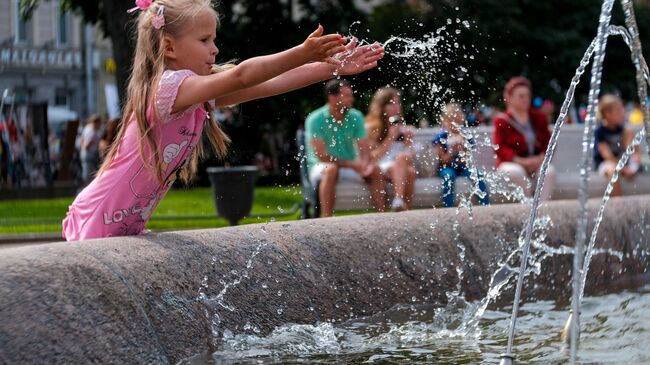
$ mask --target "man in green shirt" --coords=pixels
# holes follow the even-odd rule
[[[325,86],[325,93],[327,100],[327,104],[309,114],[305,124],[306,136],[307,162],[311,181],[315,184],[320,180],[319,195],[322,217],[332,216],[336,192],[336,186],[338,179],[354,180],[370,184],[370,189],[373,205],[377,211],[383,212],[385,208],[384,180],[378,165],[370,162],[369,144],[367,140],[367,133],[364,127],[364,118],[361,112],[352,108],[354,100],[351,84],[346,80],[340,80],[335,79],[327,82]]]

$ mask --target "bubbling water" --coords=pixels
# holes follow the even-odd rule
[[[222,338],[222,348],[214,354],[215,359],[226,359],[293,355],[343,354],[352,350],[362,352],[380,347],[416,346],[440,338],[472,337],[479,341],[481,334],[480,322],[485,315],[489,305],[507,290],[515,290],[513,313],[509,323],[508,354],[512,349],[520,295],[524,280],[542,274],[542,263],[546,258],[556,255],[574,255],[577,259],[582,257],[580,245],[576,248],[564,246],[554,247],[545,244],[546,233],[552,222],[548,216],[536,217],[545,174],[555,149],[561,128],[565,121],[578,83],[592,57],[594,61],[587,127],[583,136],[583,156],[593,148],[593,126],[607,35],[621,35],[632,50],[635,64],[645,65],[642,55],[635,51],[633,35],[623,28],[610,25],[612,0],[604,1],[598,36],[589,45],[573,77],[553,130],[533,198],[526,197],[522,189],[494,171],[482,172],[492,194],[497,193],[509,199],[532,205],[530,216],[519,238],[519,247],[508,255],[491,277],[487,295],[477,303],[465,302],[461,286],[465,273],[465,245],[457,244],[457,255],[461,264],[454,267],[458,281],[455,289],[447,294],[447,305],[443,308],[424,308],[413,305],[394,309],[410,311],[412,316],[429,317],[424,321],[411,321],[405,324],[365,325],[357,319],[338,328],[324,321],[315,325],[289,325],[278,328],[266,338],[260,338],[256,334],[236,335],[226,329],[221,329],[217,309],[206,313],[212,324],[212,336]],[[443,103],[454,98],[454,88],[444,88],[440,79],[442,70],[456,61],[459,53],[466,59],[473,59],[475,50],[465,48],[455,41],[455,35],[472,26],[469,22],[457,19],[425,36],[422,40],[393,36],[381,44],[394,61],[405,63],[403,77],[395,80],[395,85],[425,97],[416,102],[417,106],[431,110],[439,109]],[[465,209],[472,215],[472,197],[484,194],[479,187],[479,171],[474,156],[476,148],[495,148],[488,139],[479,139],[471,128],[461,128],[466,152],[462,158],[470,170],[471,189],[461,197],[456,213]],[[260,242],[241,274],[235,272],[233,281],[221,281],[223,288],[217,296],[209,297],[204,294],[208,284],[207,274],[201,286],[199,300],[209,304],[208,308],[235,310],[224,302],[224,294],[247,277],[254,258],[266,244]],[[594,247],[595,238],[613,184],[619,176],[617,172],[609,184],[578,276],[581,280],[573,285],[583,290],[591,256],[600,253],[623,259],[624,253],[611,250],[599,250]],[[586,192],[591,160],[583,157],[581,189],[581,201],[586,207]],[[583,216],[578,225],[577,244],[586,237],[586,216],[583,209]],[[361,335],[352,329],[361,328],[376,330],[374,326],[387,330],[375,336]],[[458,73],[450,78],[461,84],[467,79],[467,67],[461,66]],[[629,148],[616,169],[618,173],[631,153]],[[645,134],[639,132],[630,148],[638,145]],[[390,249],[390,253],[401,251],[401,242]],[[572,362],[576,357],[576,344],[572,343]],[[648,83],[647,66],[641,70]],[[254,330],[256,325],[248,323],[243,327]],[[506,316],[502,312],[499,318],[505,324]],[[369,358],[376,362],[384,358],[379,356]],[[437,222],[433,221],[430,228],[435,229]],[[378,279],[384,280],[383,272]],[[364,39],[359,44],[368,44]],[[516,283],[512,280],[518,276]]]

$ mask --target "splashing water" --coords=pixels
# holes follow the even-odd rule
[[[471,24],[468,20],[454,19],[448,19],[447,24],[425,35],[420,39],[397,36],[392,36],[384,42],[380,42],[390,59],[385,58],[384,63],[391,63],[379,67],[388,70],[395,68],[400,70],[395,76],[391,83],[407,92],[415,101],[410,108],[423,111],[438,110],[447,101],[456,98],[454,91],[466,88],[469,76],[468,69],[468,63],[475,59],[479,51],[473,46],[460,45],[457,39],[462,32],[473,29]],[[359,45],[372,44],[373,42],[356,35],[360,32],[355,29],[362,24],[358,21],[350,24],[348,37],[357,39]],[[457,71],[454,75],[442,71],[448,70],[452,64]],[[339,57],[345,58],[344,54]]]
[[[224,298],[230,288],[234,287],[240,284],[244,279],[249,278],[249,272],[253,265],[255,258],[268,243],[264,240],[260,240],[258,244],[247,261],[244,269],[241,273],[234,270],[230,272],[235,278],[228,282],[224,280],[219,281],[223,286],[217,295],[209,296],[207,292],[209,288],[209,274],[205,275],[200,286],[197,300],[205,305],[204,313],[211,326],[211,346],[216,345],[215,341],[221,340],[221,328],[220,330],[221,318],[218,312],[220,308],[225,309],[231,312],[235,311],[235,308],[225,302]],[[211,266],[214,267],[217,263],[217,257],[212,257]],[[262,226],[262,231],[265,231],[265,226]]]
[[[511,253],[491,277],[489,290],[485,298],[477,303],[466,303],[462,295],[461,283],[465,274],[463,265],[455,266],[458,282],[456,290],[448,294],[448,307],[431,310],[442,316],[427,323],[412,323],[389,326],[388,334],[375,336],[370,344],[419,344],[431,338],[466,336],[471,333],[480,338],[479,322],[486,312],[489,303],[514,286],[512,279],[518,274],[513,312],[509,328],[508,353],[511,352],[520,294],[524,278],[541,274],[541,262],[549,256],[573,254],[577,257],[581,257],[579,249],[565,246],[554,248],[545,244],[545,232],[552,223],[548,217],[537,218],[540,191],[543,187],[544,177],[556,146],[560,130],[565,121],[574,96],[575,89],[591,58],[595,54],[595,58],[603,58],[607,35],[621,35],[632,50],[634,39],[624,28],[609,25],[604,29],[602,24],[609,24],[610,16],[606,15],[600,19],[599,34],[588,47],[572,80],[551,137],[533,199],[526,198],[521,189],[513,190],[497,172],[487,172],[484,177],[492,188],[497,187],[504,196],[532,205],[531,214],[519,239],[519,248]],[[283,354],[339,354],[348,350],[347,346],[361,346],[359,352],[373,347],[363,343],[363,336],[346,329],[337,329],[327,322],[316,325],[289,325],[276,329],[266,340],[253,335],[234,335],[229,330],[219,331],[219,315],[215,310],[212,316],[213,337],[223,333],[223,348],[214,358],[234,356],[248,357],[263,356],[274,356]],[[443,100],[453,97],[452,87],[442,90],[441,83],[435,79],[441,64],[453,62],[448,53],[460,47],[448,35],[449,29],[445,25],[421,40],[393,36],[382,44],[395,60],[408,60],[409,64],[404,74],[405,78],[413,81],[402,81],[406,88],[418,89],[426,86],[426,107],[438,108]],[[471,131],[464,129],[463,135],[467,144],[465,160],[471,172],[470,180],[473,185],[467,196],[462,197],[459,209],[464,208],[471,214],[471,196],[482,194],[479,188],[478,169],[472,153],[477,146],[491,146],[491,142],[476,140],[476,145],[469,145],[468,140],[474,137]],[[248,274],[252,261],[266,243],[260,242],[247,263],[245,271],[230,282],[220,281],[224,288],[215,296],[207,297],[208,275],[204,277],[199,294],[200,299],[230,311],[235,310],[222,300],[228,289],[239,284]],[[624,253],[608,250],[597,250],[593,246],[599,224],[614,181],[618,176],[617,172],[608,187],[582,265],[580,290],[583,290],[590,259],[593,254],[604,253],[622,258]],[[590,93],[589,123],[593,124],[602,68],[602,61],[594,61],[592,72],[592,87]],[[583,136],[583,151],[591,151],[594,131],[587,127]],[[581,195],[586,194],[591,159],[582,168]],[[449,321],[450,312],[458,316],[452,321],[458,324],[452,330],[439,323]],[[466,247],[459,243],[457,251],[461,264],[464,260]],[[642,55],[633,52],[633,59],[637,65],[645,65]],[[648,82],[647,66],[641,68],[645,82]],[[635,138],[633,146],[637,146],[644,135],[640,133]],[[612,0],[605,0],[603,11],[608,7],[610,12]],[[430,337],[422,336],[428,326],[432,327]],[[419,338],[413,338],[414,328],[419,328]],[[261,342],[266,350],[261,350],[254,345]],[[521,269],[514,268],[517,260],[521,263]],[[455,80],[463,81],[466,76],[460,75]],[[647,122],[647,111],[644,107],[644,122]],[[469,29],[469,21],[461,24]],[[460,68],[461,74],[467,72],[465,68]],[[395,246],[395,251],[399,252],[401,246]],[[578,236],[582,232],[579,223]],[[381,361],[381,356],[372,360]],[[535,250],[529,255],[530,247]],[[618,171],[622,168],[619,161]],[[368,43],[362,40],[360,44]]]
[[[580,302],[590,256],[586,254],[583,261],[583,246],[586,239],[588,186],[591,169],[591,158],[590,154],[593,147],[593,129],[602,75],[602,67],[608,35],[622,35],[631,50],[633,63],[636,65],[639,96],[642,103],[646,130],[650,129],[647,107],[647,95],[648,69],[642,54],[631,1],[623,0],[622,4],[626,15],[626,20],[629,30],[610,24],[613,0],[605,0],[602,6],[597,36],[589,47],[578,69],[577,76],[582,73],[591,55],[595,54],[592,69],[588,111],[583,138],[583,151],[579,196],[581,211],[577,226],[576,241],[574,257],[572,310],[574,314],[571,318],[571,363],[575,363],[577,356],[577,344],[580,326],[579,321]],[[529,222],[529,228],[535,215],[538,204],[537,197],[545,176],[545,171],[555,146],[556,135],[565,118],[568,104],[572,99],[579,77],[574,77],[556,124],[544,161],[540,175]],[[512,342],[516,320],[522,280],[520,276],[513,306],[513,311],[509,333],[507,352],[503,359],[504,363],[511,363],[506,359],[511,358]],[[600,209],[597,223],[591,238],[589,253],[591,254],[597,228],[602,216],[604,206],[608,199],[615,181],[614,177],[609,184]],[[522,259],[522,269],[526,266],[526,261]],[[528,249],[524,248],[524,258]],[[640,136],[637,136],[636,141],[640,141]],[[648,138],[646,132],[646,140],[650,142]]]
[[[635,136],[632,142],[620,159],[606,189],[606,191],[602,199],[598,213],[594,225],[584,259],[582,274],[580,281],[579,301],[581,302],[584,294],[584,290],[586,283],[587,275],[589,267],[594,250],[595,242],[600,224],[602,220],[605,208],[613,190],[613,186],[618,180],[620,171],[625,167],[630,157],[634,152],[637,146],[639,146],[642,140],[645,136],[645,131],[641,129]],[[622,255],[619,259],[622,260]]]

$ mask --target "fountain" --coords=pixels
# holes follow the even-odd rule
[[[6,363],[79,362],[122,363],[174,363],[208,351],[208,333],[214,335],[215,347],[223,352],[242,336],[295,336],[282,331],[283,325],[298,324],[303,333],[321,334],[345,327],[347,322],[369,318],[364,327],[396,325],[399,318],[437,315],[429,321],[414,321],[409,328],[399,327],[373,338],[389,349],[393,334],[416,344],[417,338],[408,340],[411,330],[441,336],[432,329],[414,327],[419,323],[444,324],[447,332],[477,346],[474,310],[468,310],[504,280],[502,276],[515,261],[504,261],[518,248],[522,218],[529,209],[523,204],[473,208],[472,217],[465,213],[453,214],[443,209],[242,226],[221,229],[172,232],[71,243],[59,243],[3,250],[0,260],[0,358]],[[633,284],[647,271],[650,241],[645,231],[650,224],[650,215],[638,216],[650,203],[648,196],[611,200],[601,225],[598,244],[611,252],[597,252],[590,268],[602,274],[588,276],[587,295]],[[532,266],[522,298],[541,300],[554,299],[569,286],[570,255],[579,208],[575,202],[557,201],[540,208],[540,216],[549,216],[554,223],[537,225],[534,236],[540,267]],[[505,329],[484,329],[497,341]],[[589,210],[596,213],[600,201],[591,201]],[[510,285],[504,285],[501,297],[512,292]],[[489,356],[495,360],[499,352],[492,347]],[[499,317],[489,310],[491,321]],[[315,338],[310,341],[324,341],[330,337]],[[483,357],[478,352],[475,363]]]
[[[202,230],[173,232],[6,249],[0,257],[0,363],[203,363],[308,362],[311,358],[323,362],[469,363],[514,361],[513,345],[524,347],[517,359],[549,363],[576,361],[579,317],[615,320],[624,312],[622,338],[631,326],[638,337],[650,332],[642,323],[649,287],[637,288],[647,282],[650,251],[650,216],[645,213],[650,203],[648,195],[608,200],[608,194],[602,200],[558,201],[539,206],[542,173],[531,206],[517,204],[454,210],[428,210]],[[602,58],[608,35],[621,35],[632,48],[640,94],[645,92],[647,76],[630,2],[623,0],[627,29],[610,25],[608,14],[600,18],[598,36],[590,45],[576,71],[560,113],[543,166],[547,168],[576,86],[592,56]],[[556,334],[567,316],[561,304],[570,301],[568,286],[574,286],[571,354],[562,354]],[[616,360],[634,362],[650,361],[643,351],[627,351]],[[600,73],[594,60],[590,112],[594,112]],[[591,322],[585,333],[602,338],[613,328]],[[491,303],[503,308],[509,295],[515,296],[512,315],[488,307]],[[638,133],[624,160],[631,152],[649,133]],[[524,338],[514,338],[516,319],[525,332]],[[580,346],[605,347],[591,337]],[[587,241],[588,227],[592,232],[584,256],[579,244]],[[614,0],[604,0],[603,13],[609,14]],[[584,151],[589,150],[590,126],[586,126]],[[647,97],[643,103],[646,132],[648,126]],[[587,166],[581,184],[588,185]],[[611,292],[634,287],[636,292]],[[606,297],[583,297],[608,292]],[[510,334],[507,343],[501,340],[506,331]],[[591,215],[598,217],[592,224],[587,218]],[[499,358],[505,344],[506,354]]]
[[[577,351],[580,328],[580,304],[595,238],[602,215],[600,211],[596,222],[587,254],[583,253],[588,221],[588,213],[587,206],[589,177],[591,173],[591,152],[594,147],[594,132],[597,106],[602,76],[602,66],[609,34],[619,34],[623,36],[631,50],[633,62],[636,68],[638,92],[643,110],[646,141],[650,141],[650,120],[648,116],[647,91],[648,69],[642,54],[632,2],[628,0],[620,1],[625,13],[627,29],[610,25],[614,0],[603,0],[597,35],[585,54],[577,71],[556,122],[541,170],[527,226],[526,241],[522,249],[521,267],[513,304],[513,308],[506,352],[502,357],[501,365],[513,364],[512,347],[524,273],[526,268],[532,230],[539,204],[539,197],[547,169],[553,154],[555,143],[561,127],[566,119],[567,107],[572,100],[577,82],[592,54],[593,58],[588,108],[583,137],[583,147],[579,196],[581,211],[577,224],[576,241],[573,257],[572,302],[570,320],[570,343],[571,363],[576,364]],[[604,196],[601,206],[602,212],[611,192],[611,187],[618,177],[618,172],[623,168],[634,147],[640,143],[637,139],[644,134],[640,133],[621,160]]]

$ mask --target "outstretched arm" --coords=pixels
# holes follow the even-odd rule
[[[177,112],[193,105],[222,97],[231,93],[255,86],[295,68],[310,62],[320,61],[339,65],[340,61],[332,58],[332,56],[345,50],[344,43],[346,39],[337,34],[322,35],[324,29],[320,25],[317,30],[313,33],[300,45],[276,54],[251,58],[234,67],[222,72],[205,76],[190,76],[181,85],[174,103],[172,111]]]
[[[352,40],[345,47],[344,51],[334,56],[340,61],[339,65],[323,62],[316,62],[303,65],[288,71],[272,79],[254,86],[214,99],[217,106],[233,105],[247,101],[280,94],[304,87],[314,83],[330,79],[337,74],[344,75],[352,75],[377,67],[377,61],[383,57],[385,51],[378,44],[356,47],[356,41]]]

